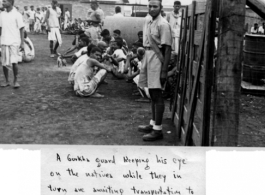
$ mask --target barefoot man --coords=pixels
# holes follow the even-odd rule
[[[53,58],[54,58],[57,53],[57,51],[58,47],[62,44],[62,40],[60,32],[60,26],[57,14],[57,9],[58,1],[56,0],[52,0],[51,6],[52,7],[47,10],[46,17],[44,23],[47,22],[48,34],[48,39],[50,42],[50,50],[51,54],[50,57]]]
[[[74,80],[74,92],[75,90],[77,96],[86,97],[91,97],[100,98],[104,97],[104,96],[96,92],[96,91],[101,83],[103,82],[107,75],[107,71],[110,72],[112,71],[112,65],[110,64],[106,65],[99,62],[101,58],[102,52],[102,50],[97,47],[95,47],[91,50],[89,58],[87,59],[86,63],[81,64],[77,69],[75,73]],[[94,73],[94,68],[97,67],[101,69],[95,74]]]
[[[1,12],[0,21],[0,27],[1,45],[2,55],[1,53],[1,58],[5,79],[5,83],[0,86],[5,87],[6,87],[10,85],[9,81],[9,77],[8,75],[9,69],[13,70],[14,78],[13,85],[14,83],[14,88],[19,88],[20,86],[17,80],[18,70],[18,60],[19,50],[24,51],[24,27],[23,18],[21,14],[14,7],[14,0],[3,0],[2,4],[5,9],[6,10]]]

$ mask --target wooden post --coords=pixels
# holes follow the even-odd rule
[[[215,146],[237,146],[238,144],[239,113],[240,100],[241,78],[241,57],[242,53],[245,18],[245,12],[246,0],[220,0],[219,23],[218,55],[216,70],[216,80],[214,104],[213,128],[214,138],[211,143]]]

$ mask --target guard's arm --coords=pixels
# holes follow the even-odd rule
[[[20,31],[21,45],[20,46],[21,50],[24,50],[24,27],[22,27],[21,29],[20,27]]]
[[[168,66],[170,61],[171,55],[171,46],[166,45],[162,45],[162,53],[164,57],[164,63],[162,63],[161,73],[160,77],[161,83],[161,85],[165,85],[163,84],[165,83],[167,78]]]

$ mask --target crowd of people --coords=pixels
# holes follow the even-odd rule
[[[141,98],[137,101],[151,102],[152,117],[149,125],[143,126],[139,126],[138,131],[146,133],[143,138],[144,141],[155,141],[163,138],[162,129],[162,120],[165,106],[164,103],[164,98],[169,98],[171,93],[177,68],[177,62],[181,17],[179,10],[181,5],[180,1],[174,1],[174,10],[165,17],[161,14],[162,8],[162,0],[150,0],[148,5],[150,13],[146,16],[143,30],[137,33],[138,39],[133,43],[131,48],[129,48],[126,40],[122,38],[122,33],[120,29],[117,29],[112,32],[104,28],[104,14],[103,10],[99,8],[99,3],[95,0],[91,2],[91,8],[88,12],[86,24],[80,19],[75,20],[76,31],[72,45],[62,55],[57,52],[58,47],[63,43],[61,32],[62,28],[65,29],[70,28],[71,19],[69,10],[65,10],[64,20],[60,22],[59,18],[61,13],[57,0],[53,0],[50,7],[37,8],[35,11],[32,5],[29,10],[25,5],[24,12],[20,15],[17,9],[13,7],[15,0],[4,0],[3,5],[5,9],[0,16],[0,26],[2,30],[1,38],[2,50],[2,62],[6,83],[2,85],[4,87],[9,86],[8,73],[8,68],[12,65],[14,74],[14,87],[19,87],[17,80],[17,74],[18,70],[17,65],[18,47],[23,52],[27,43],[26,32],[40,32],[47,31],[50,44],[50,57],[57,59],[58,65],[65,65],[67,59],[71,60],[72,64],[68,79],[68,82],[72,85],[74,93],[78,96],[83,97],[88,97],[103,98],[104,96],[97,92],[100,85],[106,83],[106,77],[108,72],[112,74],[115,79],[124,80],[136,86],[132,95],[139,95]],[[122,17],[120,7],[115,7],[115,17]],[[8,24],[15,24],[12,28],[8,27]],[[17,33],[11,33],[12,30]],[[85,28],[88,24],[89,28]]]
[[[22,11],[19,10],[19,7],[14,7],[19,11],[20,11],[23,16],[23,20],[25,25],[25,31],[28,32],[36,34],[42,33],[43,34],[49,33],[47,31],[47,24],[45,21],[47,10],[51,8],[51,5],[44,6],[38,7],[35,8],[32,4],[31,6],[24,6],[24,10]],[[61,30],[66,31],[69,33],[80,30],[84,30],[90,27],[89,17],[93,11],[92,9],[89,10],[86,19],[76,18],[72,19],[71,14],[68,8],[65,8],[64,13],[63,13],[61,9],[57,4],[56,9],[57,15],[59,22],[59,23]],[[117,10],[121,9],[120,7],[116,7]],[[102,15],[103,19],[104,15]]]

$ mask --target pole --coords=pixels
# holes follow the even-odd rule
[[[245,12],[246,0],[220,0],[219,11],[219,28],[218,49],[218,53],[216,70],[214,102],[213,125],[214,140],[211,141],[214,146],[238,146],[239,113],[240,100],[241,78],[241,59],[242,52],[245,21]]]

